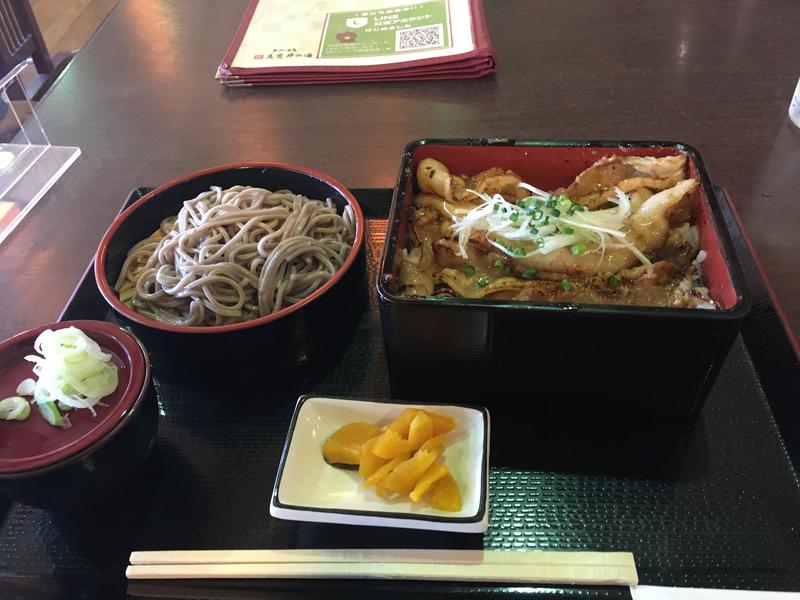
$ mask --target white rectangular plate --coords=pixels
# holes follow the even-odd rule
[[[456,405],[414,405],[326,397],[304,396],[299,399],[292,419],[278,472],[270,506],[270,514],[274,517],[291,520],[358,525],[393,527],[473,533],[485,532],[488,526],[489,412],[484,408]],[[384,426],[410,405],[454,418],[459,425],[449,434],[450,441],[444,455],[444,462],[458,483],[462,497],[462,511],[455,513],[441,511],[422,503],[412,503],[408,498],[389,501],[379,498],[373,489],[364,487],[356,471],[333,467],[324,461],[321,447],[330,435],[347,423],[361,421]]]

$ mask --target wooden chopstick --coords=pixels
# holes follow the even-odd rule
[[[596,564],[624,566],[632,564],[632,554],[624,552],[607,552],[553,551],[524,552],[480,550],[398,549],[280,549],[276,550],[202,550],[140,551],[131,553],[129,562],[133,565],[178,564],[273,563],[310,563],[325,562],[329,563],[372,562],[451,564],[488,564],[511,565],[542,564]]]
[[[131,579],[300,578],[393,578],[458,581],[489,581],[501,583],[537,583],[605,585],[637,585],[638,577],[632,553],[619,552],[517,552],[469,550],[222,550],[133,552],[126,576]]]

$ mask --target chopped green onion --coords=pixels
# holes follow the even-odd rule
[[[20,396],[11,396],[0,401],[0,419],[7,420],[19,420],[21,421],[27,419],[30,413],[30,406],[27,400]]]
[[[570,247],[570,251],[573,256],[576,256],[585,254],[587,250],[587,246],[584,242],[581,242],[574,244]]]
[[[529,268],[522,272],[522,274],[523,278],[527,279],[531,279],[535,277],[538,271],[534,268]]]
[[[562,288],[564,291],[568,291],[570,288],[570,283],[567,279],[563,279],[561,283]]]
[[[630,248],[643,264],[649,264],[649,259],[624,240],[625,221],[630,217],[630,203],[622,200],[622,192],[618,192],[619,204],[614,208],[592,212],[563,194],[536,196],[541,193],[535,188],[531,188],[535,195],[521,198],[515,204],[505,199],[499,194],[478,194],[484,203],[469,210],[465,216],[453,215],[452,231],[458,238],[459,249],[458,255],[468,260],[467,245],[475,232],[483,232],[492,244],[510,257],[517,257],[533,252],[548,253],[581,241],[588,244],[590,240],[602,248],[613,237],[620,245]],[[567,215],[577,215],[574,222],[565,223]],[[574,252],[581,252],[581,246],[575,246]],[[520,245],[526,252],[516,249]]]
[[[527,254],[523,247],[515,247],[512,249],[512,253],[516,256],[524,256]]]
[[[84,408],[96,415],[93,406],[116,389],[119,382],[116,364],[111,361],[112,355],[104,352],[96,342],[79,329],[72,326],[60,329],[43,331],[34,342],[34,348],[38,354],[25,357],[36,363],[35,372],[38,378],[31,390],[28,382],[22,382],[18,387],[22,391],[32,391],[34,400],[45,419],[56,426],[69,427],[69,419],[62,419],[57,409]]]
[[[475,267],[469,264],[465,264],[462,268],[462,270],[466,276],[471,276],[475,275],[476,271]]]
[[[40,402],[37,404],[41,415],[52,426],[68,428],[67,423],[58,410],[54,402],[50,401]]]
[[[613,275],[610,275],[607,279],[606,284],[607,282],[607,287],[610,289],[616,289],[620,286],[620,282],[619,278]]]
[[[481,277],[480,279],[479,277],[477,284],[480,288],[484,288],[488,286],[490,282],[489,278],[485,277]]]
[[[497,259],[494,263],[494,266],[497,268],[501,269],[505,267],[505,263],[501,259]]]

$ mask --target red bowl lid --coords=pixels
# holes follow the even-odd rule
[[[137,339],[113,324],[97,321],[68,321],[39,327],[16,335],[0,344],[0,398],[17,395],[16,388],[23,379],[36,377],[32,371],[33,363],[24,359],[24,355],[35,354],[34,341],[43,330],[75,326],[99,344],[103,351],[110,353],[118,369],[119,383],[116,390],[101,401],[108,406],[95,406],[96,416],[84,408],[68,411],[72,427],[65,429],[53,426],[46,422],[35,405],[31,405],[31,415],[24,421],[0,421],[0,476],[18,474],[53,466],[74,456],[112,434],[132,413],[147,382],[148,367],[146,357]]]

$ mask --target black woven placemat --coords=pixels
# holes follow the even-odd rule
[[[270,518],[268,504],[289,419],[297,396],[308,392],[367,398],[389,398],[389,386],[375,298],[337,367],[309,388],[300,383],[234,395],[188,389],[157,379],[161,415],[158,441],[145,467],[119,496],[83,510],[47,512],[12,503],[0,512],[0,598],[111,598],[125,594],[124,570],[131,550],[226,548],[317,548],[358,547],[479,548],[513,550],[618,550],[634,552],[642,584],[800,591],[800,489],[791,461],[743,339],[737,340],[698,422],[686,425],[642,423],[520,410],[513,398],[491,399],[492,439],[489,530],[484,536],[289,522]],[[128,591],[132,597],[186,598],[315,597],[360,597],[404,593],[414,598],[448,595],[495,596],[507,593],[546,597],[628,597],[622,588],[542,588],[376,581],[137,582]],[[372,283],[382,240],[389,197],[387,189],[356,192],[369,217],[368,261]],[[65,318],[104,318],[107,314],[89,273],[66,311]],[[657,366],[654,378],[668,375]]]

